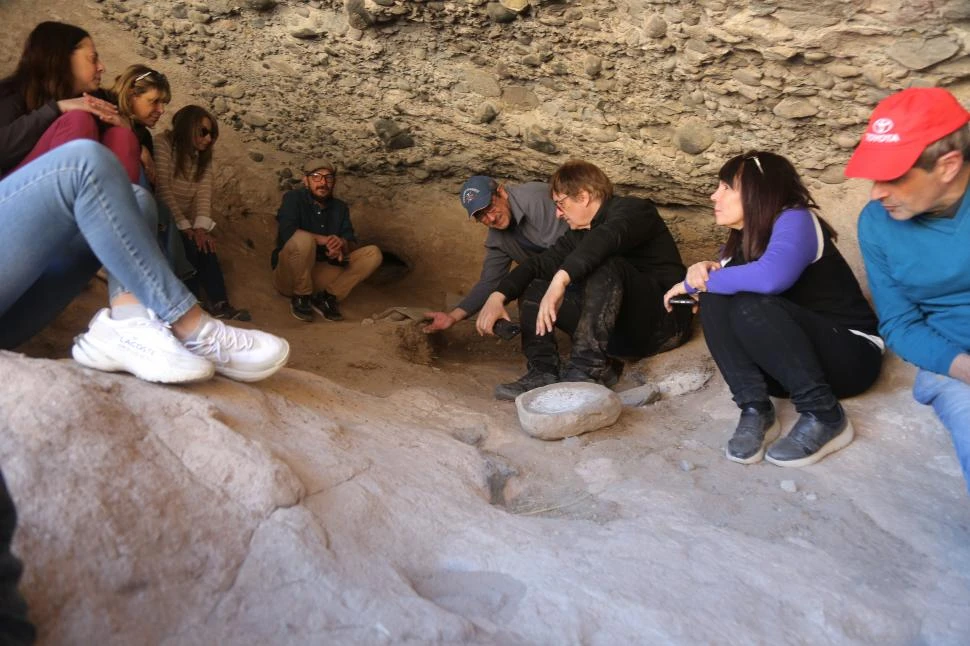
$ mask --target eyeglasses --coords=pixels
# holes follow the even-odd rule
[[[747,155],[743,157],[744,161],[749,159],[753,161],[761,175],[764,176],[764,170],[760,161],[757,155]]]
[[[335,174],[329,173],[324,173],[314,172],[305,175],[310,179],[317,182],[322,181],[329,183],[335,182]]]
[[[205,138],[210,136],[214,137],[215,135],[213,130],[203,126],[199,130],[199,134],[200,138]]]
[[[558,199],[553,199],[554,203],[559,210],[564,210],[564,203],[570,196],[566,195]]]
[[[161,73],[154,70],[149,70],[134,79],[133,83],[137,83],[142,80],[150,76],[154,76],[159,81],[163,81],[166,79],[165,75]]]
[[[473,217],[478,222],[483,222],[488,219],[494,216],[495,212],[495,208],[494,199],[488,206],[476,212]]]

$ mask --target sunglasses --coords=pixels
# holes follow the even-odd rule
[[[764,176],[764,170],[760,161],[757,155],[747,155],[743,157],[743,160],[747,160],[749,159],[753,161],[761,175]]]
[[[215,137],[213,130],[203,126],[199,130],[199,134],[200,138],[205,138],[211,136]]]
[[[133,83],[137,83],[142,80],[149,77],[155,77],[156,80],[161,81],[165,80],[166,76],[159,72],[153,70],[149,70],[134,79]]]

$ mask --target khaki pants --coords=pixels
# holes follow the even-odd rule
[[[377,246],[371,245],[362,247],[350,253],[348,258],[349,264],[344,267],[316,261],[317,246],[313,236],[305,231],[297,231],[287,242],[280,252],[278,264],[274,272],[274,286],[283,296],[308,295],[325,290],[340,300],[344,300],[354,287],[373,273],[382,263],[382,253]]]

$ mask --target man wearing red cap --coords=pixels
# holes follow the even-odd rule
[[[951,433],[960,465],[970,488],[970,196],[970,115],[950,92],[939,88],[911,88],[890,96],[876,106],[867,129],[846,168],[846,176],[873,180],[870,202],[859,217],[858,237],[880,323],[881,336],[897,354],[920,368],[912,392],[919,402],[933,406],[937,415]]]

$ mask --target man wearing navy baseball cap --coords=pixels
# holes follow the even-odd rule
[[[461,188],[459,198],[469,217],[489,228],[485,242],[486,252],[479,280],[451,312],[427,312],[426,317],[431,320],[424,328],[425,332],[436,332],[450,328],[455,323],[477,312],[509,271],[513,262],[520,264],[549,247],[568,229],[566,223],[556,217],[556,207],[551,198],[548,183],[530,182],[519,185],[500,185],[491,177],[476,175],[468,179]]]
[[[932,406],[944,426],[950,431],[964,476],[970,486],[970,262],[970,124],[970,114],[949,91],[939,88],[910,88],[884,99],[872,113],[868,127],[844,171],[847,177],[872,179],[871,200],[859,216],[858,235],[883,338],[897,354],[920,368],[913,389],[915,399]]]

